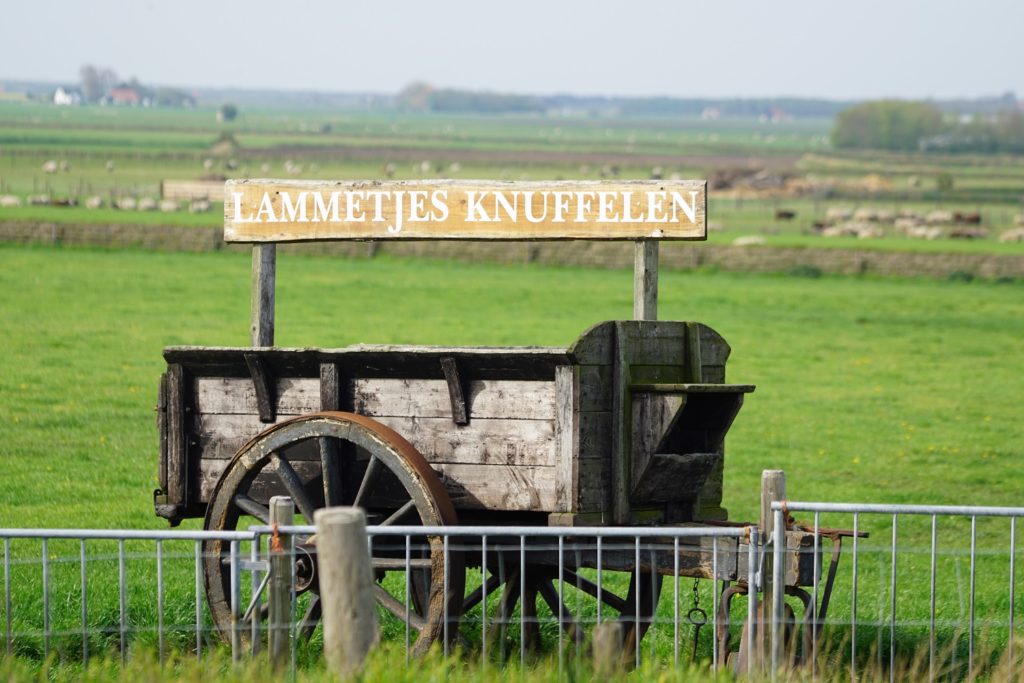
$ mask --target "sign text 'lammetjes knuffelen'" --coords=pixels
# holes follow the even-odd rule
[[[231,242],[277,242],[323,240],[434,239],[525,240],[566,239],[609,240],[702,240],[706,238],[706,181],[579,181],[533,182],[463,181],[351,182],[275,180],[228,180],[225,187],[225,240]]]

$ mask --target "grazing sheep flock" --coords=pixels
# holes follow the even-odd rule
[[[981,226],[982,218],[981,212],[967,212],[943,210],[921,211],[906,209],[898,211],[868,207],[862,207],[855,210],[847,207],[829,207],[823,220],[814,222],[814,233],[826,237],[855,237],[861,239],[876,239],[891,234],[917,239],[934,240],[942,238],[975,240],[987,238],[991,233],[990,229]]]

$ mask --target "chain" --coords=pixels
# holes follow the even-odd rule
[[[699,584],[699,579],[695,577],[692,590],[693,594],[693,605],[694,609],[699,608],[699,594],[698,590]]]

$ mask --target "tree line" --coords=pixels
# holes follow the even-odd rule
[[[868,101],[845,109],[837,115],[831,136],[833,145],[839,149],[869,149],[899,151],[924,151],[958,153],[1024,153],[1024,113],[1015,107],[988,114],[976,114],[968,116],[952,116],[945,114],[934,103],[894,100]]]

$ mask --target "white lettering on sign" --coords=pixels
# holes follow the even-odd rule
[[[702,181],[607,181],[509,182],[463,181],[355,182],[247,180],[226,182],[225,237],[228,241],[296,241],[318,239],[700,239],[706,238],[706,184]]]
[[[467,191],[466,222],[517,222],[523,219],[531,223],[539,223],[550,218],[551,222],[564,223],[569,216],[576,223],[588,222],[595,212],[593,200],[598,199],[593,223],[680,223],[680,211],[690,223],[696,222],[698,191],[690,191],[687,198],[680,192],[646,191],[639,202],[633,200],[633,191],[599,192]],[[290,222],[362,222],[368,220],[363,200],[372,199],[374,204],[371,222],[384,222],[384,204],[392,204],[395,219],[386,226],[389,233],[400,233],[405,222],[445,222],[450,215],[446,191],[397,191],[390,192],[351,191],[324,193],[303,191],[293,194],[289,192],[262,193],[257,211],[246,213],[243,207],[243,192],[232,192],[232,219],[233,223]],[[665,212],[665,200],[670,200],[670,212]],[[344,220],[339,212],[342,204],[345,208]],[[311,216],[307,212],[311,196],[312,202]]]

